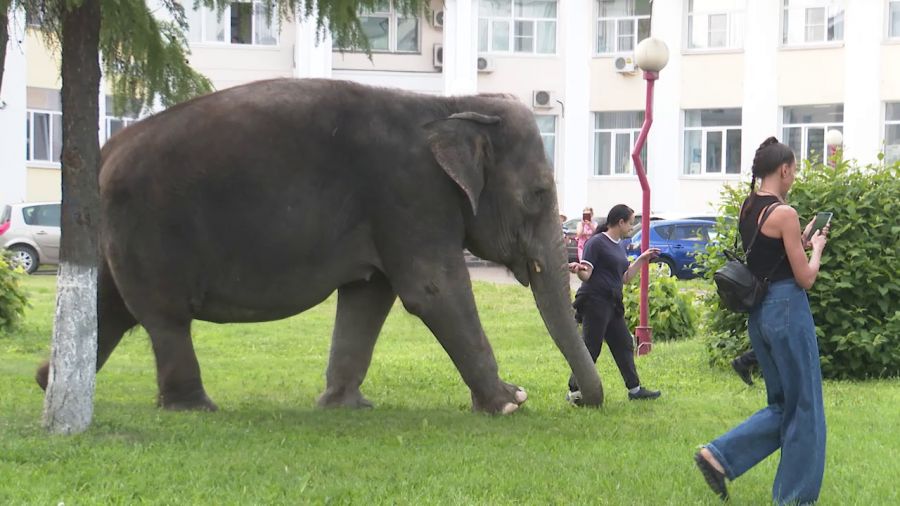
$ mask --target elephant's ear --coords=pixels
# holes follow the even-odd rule
[[[473,214],[477,214],[479,197],[484,185],[484,165],[492,154],[490,139],[482,129],[501,122],[500,118],[472,112],[463,112],[452,115],[445,119],[430,122],[424,126],[430,148],[437,162],[443,169],[459,186],[466,194],[472,207]]]

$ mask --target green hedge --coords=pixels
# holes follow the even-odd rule
[[[19,322],[24,313],[27,302],[18,284],[18,278],[21,274],[21,268],[12,269],[8,253],[5,249],[0,252],[0,334],[12,330]]]
[[[650,264],[649,299],[649,309],[648,322],[652,329],[654,340],[666,341],[690,338],[697,334],[698,324],[697,311],[693,305],[693,296],[679,290],[679,283],[676,278],[667,275],[661,272],[660,264]],[[637,279],[624,287],[623,295],[627,321],[632,331],[639,324],[639,287],[639,283]]]
[[[877,165],[858,166],[850,162],[843,162],[834,167],[805,163],[791,191],[789,202],[798,212],[803,227],[817,211],[833,211],[830,235],[817,281],[809,293],[810,304],[817,328],[823,374],[832,378],[868,378],[900,375],[900,237],[900,162],[891,166]],[[708,311],[707,345],[712,363],[725,364],[748,347],[746,316],[729,312],[720,306],[718,296],[712,291],[703,299]],[[698,260],[705,269],[705,277],[711,282],[712,273],[725,262],[721,250],[732,247],[737,225],[720,221],[717,225],[719,240]],[[740,188],[726,187],[723,192],[721,215],[736,217],[747,190],[746,184]]]

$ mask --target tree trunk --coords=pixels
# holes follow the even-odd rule
[[[9,36],[9,19],[8,12],[10,5],[9,0],[0,0],[0,96],[2,96],[2,87],[5,65],[6,52]]]
[[[64,11],[62,22],[62,109],[63,137],[61,162],[62,168],[62,195],[61,262],[58,278],[57,301],[48,385],[45,399],[43,424],[52,433],[72,434],[86,430],[92,419],[97,346],[97,299],[99,195],[98,174],[100,159],[98,128],[100,77],[99,54],[100,0],[82,0],[81,4]]]

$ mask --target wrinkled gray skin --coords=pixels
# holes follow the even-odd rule
[[[397,296],[408,311],[420,317],[444,347],[470,389],[475,411],[510,413],[526,400],[525,392],[499,379],[497,364],[478,317],[462,248],[508,267],[523,285],[531,285],[537,306],[550,333],[576,375],[588,406],[602,404],[602,387],[595,368],[577,332],[571,307],[566,253],[559,228],[554,179],[530,110],[506,96],[431,97],[337,81],[285,79],[259,82],[224,90],[181,104],[129,127],[105,145],[100,180],[104,221],[101,227],[101,246],[105,264],[100,276],[98,366],[102,366],[125,332],[139,323],[149,332],[156,358],[160,406],[171,409],[217,409],[205,392],[189,329],[194,319],[216,322],[258,322],[284,318],[314,307],[338,289],[338,307],[321,406],[371,406],[360,392],[382,324]],[[38,370],[37,381],[46,386],[47,365]]]

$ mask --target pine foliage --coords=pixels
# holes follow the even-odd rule
[[[182,3],[176,0],[159,0],[171,21],[162,20],[153,13],[144,0],[101,0],[102,17],[100,46],[105,78],[112,84],[116,115],[128,109],[151,107],[157,104],[167,107],[213,90],[212,82],[191,68],[189,61],[190,52],[186,36],[188,26],[185,9],[202,5],[222,13],[231,1],[220,0],[186,0]],[[387,4],[389,0],[261,0],[268,18],[289,22],[297,17],[314,22],[320,39],[330,32],[336,48],[357,47],[369,52],[370,46],[359,19],[360,14],[377,10]],[[60,13],[63,6],[80,4],[80,0],[0,0],[0,7],[8,3],[12,9],[23,7],[30,18],[39,20],[48,47],[58,47],[60,39]],[[394,8],[399,14],[408,15],[427,12],[429,0],[391,0]]]
[[[183,7],[171,0],[166,0],[165,6],[173,16],[174,22],[161,21],[156,18],[143,0],[102,0],[101,6],[102,18],[100,48],[104,64],[104,71],[114,90],[114,109],[120,114],[131,100],[142,106],[152,106],[156,98],[165,108],[193,97],[210,92],[214,87],[210,81],[190,67],[188,59],[187,41],[185,35],[187,24]]]

